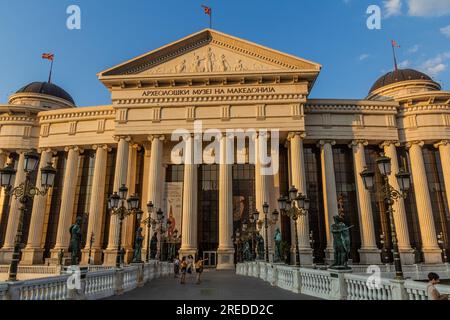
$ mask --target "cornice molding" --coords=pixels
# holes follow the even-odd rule
[[[397,113],[397,106],[375,105],[367,105],[345,104],[310,104],[306,103],[305,106],[305,113],[326,112],[354,112],[369,111],[386,112]]]
[[[66,110],[59,113],[46,114],[40,115],[39,116],[40,121],[61,120],[71,119],[75,118],[104,117],[109,117],[114,118],[117,111],[113,108],[109,110],[87,111],[80,111],[80,110],[69,112],[65,109]]]

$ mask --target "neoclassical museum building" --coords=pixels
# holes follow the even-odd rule
[[[148,227],[133,214],[124,218],[121,233],[118,216],[112,214],[107,205],[109,196],[125,184],[129,195],[135,194],[139,197],[144,219],[148,216],[147,202],[151,201],[172,223],[165,228],[169,236],[179,235],[178,249],[182,255],[192,254],[210,257],[210,263],[220,269],[233,269],[237,258],[235,243],[257,209],[264,221],[264,202],[269,205],[268,220],[272,220],[271,212],[279,209],[277,200],[294,186],[310,200],[310,210],[295,223],[283,214],[267,228],[270,257],[274,250],[274,235],[277,228],[295,260],[295,227],[302,266],[329,262],[333,249],[331,224],[340,211],[351,228],[351,258],[353,263],[382,264],[391,260],[391,228],[386,206],[380,193],[366,190],[360,173],[367,167],[375,172],[376,190],[381,191],[382,179],[375,161],[382,153],[392,159],[391,185],[399,189],[395,174],[404,169],[411,173],[412,186],[407,198],[396,200],[394,217],[402,263],[406,265],[417,263],[442,264],[443,248],[450,249],[450,91],[443,91],[440,85],[425,74],[409,69],[389,72],[374,83],[366,98],[359,100],[310,99],[309,95],[321,70],[322,65],[212,30],[206,29],[99,73],[98,78],[111,93],[111,105],[78,108],[67,92],[53,83],[39,82],[28,84],[9,97],[8,104],[0,104],[0,167],[10,164],[18,168],[23,167],[25,153],[34,148],[41,155],[40,168],[51,163],[57,171],[54,185],[45,196],[37,196],[26,204],[23,225],[21,265],[57,264],[61,250],[69,257],[70,227],[79,215],[83,218],[82,263],[87,263],[90,250],[95,264],[115,265],[120,240],[127,263],[132,260],[136,229],[142,224],[144,238],[143,255],[148,251]],[[11,259],[20,217],[20,202],[2,189],[0,219],[0,264],[8,264]],[[273,174],[261,173],[269,164],[251,160],[257,148],[249,146],[263,137],[267,143]],[[250,133],[246,144],[235,143],[226,133],[231,130]],[[231,151],[235,163],[207,161]],[[198,126],[220,134],[198,137]],[[25,178],[23,171],[18,169],[14,183],[17,187]],[[36,170],[29,179],[39,185],[40,173]],[[173,132],[180,131],[188,133],[174,142]],[[219,150],[207,147],[213,140],[219,142]],[[197,157],[200,148],[200,161],[185,161]],[[150,214],[157,218],[156,209]]]

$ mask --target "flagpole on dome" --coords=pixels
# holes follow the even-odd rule
[[[51,83],[52,73],[54,59],[51,60],[51,65],[49,75],[48,83]]]
[[[392,48],[393,52],[394,64],[395,71],[399,70],[398,69],[397,59],[396,55],[395,48],[400,48],[400,47],[396,41],[395,40],[391,40]]]
[[[50,53],[43,53],[42,55],[42,59],[48,60],[51,61],[50,71],[49,74],[48,83],[51,83],[52,74],[54,58],[54,54]]]

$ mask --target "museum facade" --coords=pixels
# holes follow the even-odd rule
[[[366,191],[360,173],[367,167],[375,172],[376,189],[380,191],[382,182],[375,160],[381,153],[391,158],[393,173],[389,182],[398,190],[398,184],[394,174],[402,169],[411,173],[412,188],[407,198],[396,201],[394,219],[403,264],[441,263],[443,249],[449,249],[450,223],[450,93],[425,74],[411,69],[390,72],[376,81],[367,97],[361,100],[308,99],[322,65],[248,42],[211,29],[207,29],[99,73],[98,78],[111,93],[112,105],[77,108],[69,93],[51,83],[31,83],[10,96],[8,103],[0,106],[0,167],[10,164],[18,168],[23,167],[25,151],[36,149],[41,155],[41,167],[50,162],[57,171],[54,186],[46,196],[38,196],[28,203],[23,223],[21,264],[25,265],[56,264],[61,248],[68,255],[70,236],[69,229],[78,215],[83,217],[83,239],[82,262],[86,264],[90,253],[96,264],[114,265],[120,238],[127,262],[132,260],[135,233],[139,223],[134,215],[127,216],[119,233],[119,219],[108,210],[108,197],[125,184],[129,194],[138,194],[145,219],[148,214],[147,204],[150,200],[171,222],[168,232],[180,234],[180,253],[213,257],[219,270],[233,268],[236,258],[236,242],[255,211],[264,219],[263,206],[267,202],[270,211],[279,210],[277,200],[294,186],[311,201],[309,212],[295,223],[283,216],[268,228],[269,252],[273,253],[275,229],[280,229],[284,240],[295,253],[295,227],[298,232],[298,244],[301,264],[329,262],[333,250],[332,217],[343,212],[347,225],[351,225],[351,258],[355,264],[381,264],[390,260],[390,223],[381,194]],[[7,264],[11,258],[19,221],[20,202],[2,190],[0,218],[0,264]],[[23,182],[26,176],[18,169],[14,186]],[[143,256],[148,248],[148,228],[142,224],[145,238]],[[39,171],[30,178],[39,185]],[[238,133],[244,133],[244,138],[239,144]]]

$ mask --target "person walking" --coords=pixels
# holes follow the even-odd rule
[[[189,255],[187,259],[187,274],[188,274],[192,275],[194,267],[194,257],[191,255]]]
[[[198,258],[196,263],[195,264],[195,268],[197,275],[197,280],[196,284],[199,285],[201,282],[201,275],[203,272],[203,262],[206,261],[199,258]]]
[[[186,260],[186,257],[183,257],[180,264],[181,274],[180,284],[185,284],[186,282],[186,275],[188,264]]]
[[[432,272],[428,274],[429,283],[427,289],[428,299],[431,300],[449,300],[449,295],[445,294],[440,294],[435,285],[439,283],[440,279],[439,275],[433,272]]]
[[[174,278],[178,278],[178,276],[180,272],[180,261],[178,257],[175,257],[174,262]]]

